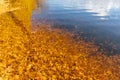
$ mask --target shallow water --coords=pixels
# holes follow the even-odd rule
[[[33,11],[33,15],[32,17],[33,23],[39,22],[40,23],[48,23],[53,25],[53,27],[62,28],[63,28],[67,29],[71,31],[75,31],[77,33],[84,39],[87,41],[93,41],[102,48],[99,49],[105,51],[106,50],[109,54],[115,54],[120,53],[120,0],[64,0],[66,1],[60,0],[46,0],[44,4],[41,6],[43,6],[41,11],[39,14],[39,10],[35,10]]]

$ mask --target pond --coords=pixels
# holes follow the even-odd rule
[[[73,31],[81,36],[84,40],[93,42],[97,45],[100,46],[100,50],[102,51],[106,51],[109,54],[116,54],[120,53],[120,0],[64,0],[46,0],[44,4],[42,6],[42,10],[35,10],[33,11],[33,15],[32,17],[33,23],[39,22],[40,23],[47,23],[52,24],[53,27],[67,29],[70,31]]]

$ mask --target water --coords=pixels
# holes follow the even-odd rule
[[[120,0],[64,0],[46,0],[40,13],[39,14],[39,10],[37,10],[33,11],[33,17],[32,15],[33,23],[39,22],[40,23],[45,23],[43,22],[49,23],[53,25],[53,27],[62,28],[69,29],[67,30],[73,31],[77,33],[84,39],[87,41],[94,41],[95,43],[96,44],[100,46],[100,50],[105,50],[110,54],[116,54],[120,53]]]

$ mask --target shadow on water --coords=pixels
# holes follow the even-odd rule
[[[68,0],[64,1],[60,0],[46,0],[45,4],[43,5],[43,9],[41,13],[40,14],[35,11],[33,13],[32,20],[33,18],[33,23],[39,22],[44,23],[44,22],[47,23],[52,24],[53,27],[58,28],[67,29],[78,34],[85,40],[87,41],[91,41],[100,46],[100,51],[107,51],[108,54],[119,54],[120,52],[120,30],[119,32],[120,26],[120,1],[118,0],[106,0],[108,1],[102,0]]]

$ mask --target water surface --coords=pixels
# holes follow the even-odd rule
[[[100,48],[101,51],[101,49],[105,50],[110,54],[120,53],[120,0],[64,0],[66,1],[60,0],[46,0],[40,13],[39,14],[39,10],[34,10],[32,18],[34,23],[38,22],[41,23],[45,23],[43,22],[49,23],[53,25],[53,27],[62,28],[63,28],[67,29],[71,31],[75,31],[77,33],[84,39],[87,41],[93,41],[102,48]]]

